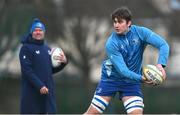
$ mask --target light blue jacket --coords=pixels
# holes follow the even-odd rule
[[[107,80],[112,81],[110,80],[121,81],[139,83],[142,81],[142,67],[143,53],[147,45],[151,45],[159,50],[158,64],[162,64],[162,65],[166,66],[169,54],[169,46],[165,40],[163,38],[152,31],[150,29],[143,27],[132,25],[130,28],[129,32],[128,32],[124,35],[119,35],[115,32],[112,33],[108,39],[105,46],[106,53],[108,57],[108,59],[103,62],[102,67],[102,80]]]

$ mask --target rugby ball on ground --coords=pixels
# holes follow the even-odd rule
[[[151,81],[153,81],[153,84],[156,85],[162,84],[163,82],[164,81],[162,72],[154,65],[147,65],[143,67],[143,74],[145,78]]]
[[[61,48],[52,48],[51,53],[51,57],[52,65],[53,67],[57,67],[61,65],[61,62],[59,61],[59,57],[62,52],[63,52]]]

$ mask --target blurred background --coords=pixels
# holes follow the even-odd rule
[[[100,78],[101,64],[105,56],[104,47],[105,42],[110,33],[113,29],[110,14],[117,8],[121,6],[127,6],[132,11],[133,17],[133,23],[141,26],[145,26],[160,34],[169,43],[171,50],[167,68],[166,67],[168,79],[162,85],[154,87],[152,86],[142,85],[144,96],[145,107],[144,112],[146,114],[156,113],[161,114],[175,114],[180,113],[180,99],[179,101],[180,93],[180,46],[180,22],[179,24],[180,16],[180,0],[0,0],[0,113],[19,113],[21,79],[19,59],[18,58],[20,46],[21,48],[20,38],[29,32],[29,28],[32,21],[37,16],[46,26],[46,42],[52,47],[61,47],[69,58],[69,63],[64,70],[59,73],[54,75],[54,79],[56,84],[56,93],[58,112],[60,114],[81,114],[85,112],[91,102],[96,86]],[[155,64],[157,60],[157,55],[158,51],[152,47],[148,47],[145,52],[144,64]],[[121,101],[113,98],[112,102],[105,112],[106,113],[119,113],[124,114],[125,112]]]

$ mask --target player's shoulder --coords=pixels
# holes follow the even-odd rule
[[[134,33],[139,35],[141,39],[142,38],[144,37],[142,36],[146,36],[152,33],[153,31],[150,29],[144,26],[140,26],[134,25],[131,27],[131,31]]]
[[[134,29],[138,29],[147,28],[145,26],[137,25],[131,25],[131,28]]]
[[[120,38],[118,41],[117,34],[114,32],[112,32],[112,33],[107,40],[105,45],[105,49],[108,51],[112,50],[113,49],[117,49],[119,42]]]
[[[137,25],[131,25],[130,28],[131,32],[132,31],[139,28],[141,27]]]
[[[116,36],[117,36],[115,32],[112,32],[108,38],[106,42],[106,45],[114,44],[116,41]]]
[[[131,25],[131,30],[134,31],[138,31],[136,32],[143,31],[149,31],[150,29],[144,26],[135,25]]]

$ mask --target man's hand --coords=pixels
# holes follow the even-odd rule
[[[40,93],[43,94],[48,94],[49,92],[47,87],[45,86],[44,86],[40,89]]]
[[[146,77],[142,76],[142,80],[144,84],[145,83],[151,85],[155,85],[153,82],[153,81],[148,80]]]
[[[63,51],[62,51],[60,55],[60,60],[59,58],[60,62],[65,63],[67,62],[67,59]]]
[[[63,51],[58,55],[60,56],[57,56],[57,60],[59,60],[59,63],[66,63],[67,61],[67,59]]]
[[[156,67],[162,72],[163,76],[163,80],[167,79],[166,78],[166,73],[164,69],[161,64],[157,64]]]

